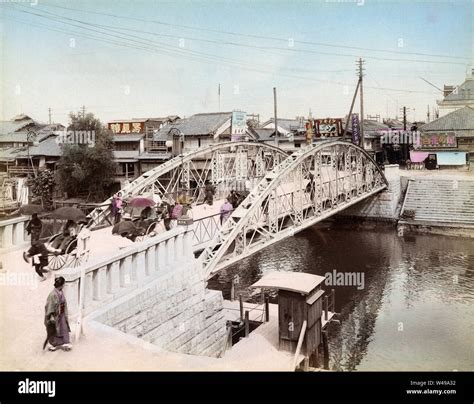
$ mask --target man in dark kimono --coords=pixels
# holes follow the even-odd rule
[[[42,221],[41,221],[36,213],[34,213],[31,220],[28,224],[26,228],[27,232],[31,235],[31,245],[33,245],[35,241],[39,240],[41,235],[42,227]]]
[[[54,350],[59,347],[68,352],[72,348],[69,337],[70,329],[68,319],[67,304],[63,292],[65,281],[64,277],[57,277],[54,283],[54,290],[49,295],[45,307],[45,315],[44,322],[47,332],[47,340],[44,345],[45,348],[47,341],[48,349],[53,352]]]

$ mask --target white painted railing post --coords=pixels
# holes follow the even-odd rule
[[[172,238],[170,238],[167,242],[166,248],[167,250],[167,267],[172,267],[175,263],[175,242],[174,237]]]
[[[12,246],[13,244],[13,224],[9,224],[3,227],[2,247],[4,248],[8,248]]]
[[[93,278],[94,289],[93,290],[93,296],[94,300],[98,301],[102,301],[106,298],[107,283],[107,279],[106,272],[108,267],[104,266],[95,271]]]
[[[108,285],[107,292],[110,294],[115,295],[119,290],[121,285],[120,284],[120,260],[119,260],[110,264],[107,270],[107,275]]]
[[[158,252],[157,269],[158,271],[162,271],[166,268],[167,262],[167,255],[166,242],[161,242],[163,243],[158,244]]]
[[[136,254],[136,277],[138,285],[138,286],[142,286],[144,283],[146,276],[146,268],[145,251],[141,251]]]
[[[176,261],[178,264],[184,261],[184,245],[183,234],[181,233],[177,235],[176,240],[175,251],[175,257]]]

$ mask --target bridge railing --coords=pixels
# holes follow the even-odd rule
[[[30,236],[26,232],[25,228],[27,222],[30,218],[23,216],[13,218],[0,221],[0,248],[13,248],[22,246],[28,243]]]
[[[72,268],[66,268],[56,272],[55,276],[62,276],[66,279],[65,294],[68,305],[71,321],[79,315],[86,315],[105,304],[118,298],[135,289],[142,287],[161,274],[179,266],[192,262],[194,258],[192,251],[192,232],[184,227],[178,226],[167,232],[134,244],[107,255],[92,257],[80,267]],[[83,291],[81,296],[81,281]],[[93,246],[91,251],[93,255]]]

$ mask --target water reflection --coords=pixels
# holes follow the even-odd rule
[[[359,291],[356,286],[336,286],[336,309],[342,324],[332,324],[329,331],[330,367],[336,370],[474,370],[474,364],[474,244],[473,240],[426,235],[410,235],[403,238],[397,237],[396,230],[390,225],[361,226],[350,224],[328,222],[309,229],[291,238],[272,246],[223,271],[209,283],[209,287],[223,290],[225,298],[230,298],[231,277],[238,275],[239,281],[236,290],[247,298],[253,298],[248,286],[257,281],[265,272],[275,270],[300,271],[324,276],[328,271],[364,273],[365,288]]]

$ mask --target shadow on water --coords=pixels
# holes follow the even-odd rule
[[[357,273],[363,280],[363,285],[325,285],[325,290],[336,289],[336,310],[341,323],[329,325],[330,368],[341,371],[364,370],[472,370],[474,366],[472,344],[474,309],[474,252],[472,240],[426,235],[409,235],[400,239],[393,225],[379,224],[370,226],[327,221],[272,246],[222,271],[209,282],[209,288],[223,290],[224,298],[229,299],[232,279],[237,276],[236,294],[242,294],[245,300],[257,301],[260,297],[248,287],[268,271],[280,270],[304,272],[324,276],[329,273]],[[276,304],[276,292],[271,299]]]

